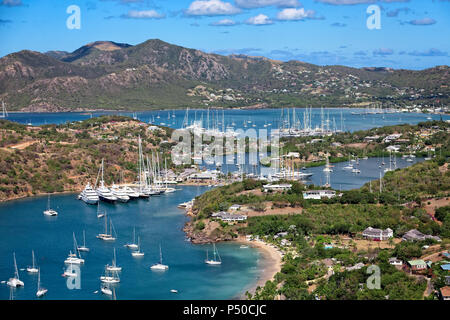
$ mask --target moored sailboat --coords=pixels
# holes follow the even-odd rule
[[[205,260],[205,263],[211,265],[220,265],[222,262],[219,254],[214,243],[213,244],[213,252],[214,256],[213,259],[209,259],[208,254],[208,250],[207,252],[207,256]],[[218,259],[216,257],[217,255]]]
[[[160,271],[164,271],[168,269],[169,268],[168,265],[164,265],[162,262],[162,253],[161,244],[160,247],[160,259],[159,263],[157,263],[151,266],[151,270]]]
[[[32,273],[38,273],[39,270],[38,269],[35,264],[35,259],[34,250],[32,250],[32,266],[27,267],[27,272]]]
[[[15,274],[13,278],[11,278],[7,281],[7,285],[11,287],[17,287],[24,286],[24,282],[20,280],[18,270],[16,260],[15,253],[14,251],[13,256],[14,262]]]
[[[37,297],[39,298],[45,295],[48,291],[47,289],[41,287],[40,282],[40,268],[38,271],[38,282],[36,296]]]

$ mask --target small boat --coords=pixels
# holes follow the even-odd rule
[[[102,286],[101,288],[101,292],[106,295],[112,296],[112,290],[108,287],[110,286]]]
[[[360,170],[355,168],[356,169],[352,169],[352,173],[355,173],[358,174],[362,172]]]
[[[59,213],[54,210],[50,208],[50,195],[48,195],[48,201],[47,210],[46,210],[42,213],[47,216],[57,216],[58,214]]]
[[[135,239],[135,227],[133,230],[133,242],[125,245],[127,248],[132,249],[138,249],[138,244],[136,244]]]
[[[38,273],[39,271],[37,267],[36,269],[35,263],[35,259],[34,250],[32,250],[32,266],[27,267],[27,272],[32,273]]]
[[[83,246],[79,246],[78,249],[78,251],[83,252],[89,252],[89,248],[87,247],[86,246],[85,236],[85,232],[83,229]]]
[[[241,249],[248,248],[250,247],[247,245],[241,245],[240,247]]]
[[[40,284],[40,270],[39,268],[38,275],[38,282],[36,296],[37,297],[39,298],[45,295],[48,291],[47,289],[41,287]]]
[[[117,266],[116,261],[116,251],[114,247],[114,254],[112,262],[112,265],[111,266],[107,265],[106,268],[109,271],[121,271],[122,269],[122,267]]]
[[[7,285],[11,287],[17,287],[24,286],[24,282],[19,279],[19,275],[16,261],[15,252],[13,254],[15,273],[14,278],[10,278],[7,282]]]
[[[221,265],[221,259],[219,254],[214,243],[213,244],[213,249],[214,257],[213,259],[209,259],[208,254],[208,250],[207,253],[207,258],[205,259],[205,263],[211,265]],[[216,260],[216,255],[219,258],[217,259]]]
[[[151,270],[160,271],[164,271],[168,269],[169,267],[166,265],[162,264],[162,255],[161,244],[160,246],[160,262],[151,266]]]
[[[171,289],[170,292],[173,293],[178,293],[178,290],[174,289]]]

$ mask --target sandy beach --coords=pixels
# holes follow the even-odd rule
[[[244,237],[239,237],[236,242],[250,246],[256,248],[260,251],[263,256],[262,268],[261,272],[255,282],[250,287],[246,288],[244,292],[239,296],[239,299],[247,299],[245,292],[247,291],[253,294],[258,286],[263,287],[267,281],[272,280],[277,273],[281,271],[282,263],[282,259],[281,255],[278,250],[272,247],[261,241],[249,241]]]

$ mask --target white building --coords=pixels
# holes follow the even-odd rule
[[[373,240],[378,240],[383,241],[381,240],[386,240],[393,237],[393,231],[389,228],[385,229],[385,230],[369,227],[364,230],[362,234],[365,238]]]
[[[319,200],[325,197],[330,198],[332,198],[336,196],[336,191],[332,190],[311,190],[303,192],[303,198],[306,199],[314,199]]]
[[[291,184],[266,184],[268,185],[263,185],[264,192],[273,191],[281,191],[290,190],[292,186]]]

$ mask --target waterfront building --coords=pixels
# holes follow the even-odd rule
[[[303,192],[303,198],[306,199],[314,199],[319,200],[326,197],[327,198],[332,198],[336,196],[336,191],[332,190],[311,190]]]

